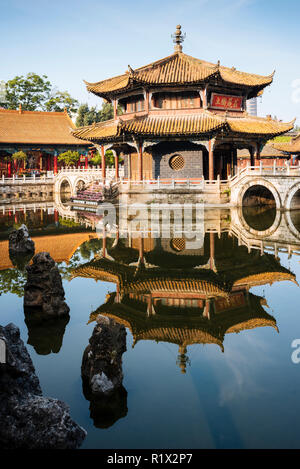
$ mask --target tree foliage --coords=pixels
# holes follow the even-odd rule
[[[79,103],[76,99],[72,98],[68,92],[66,91],[62,92],[58,91],[55,91],[50,98],[45,104],[45,107],[46,111],[51,111],[60,112],[66,109],[68,113],[72,114],[76,112],[78,108]]]
[[[103,102],[102,107],[98,112],[95,106],[90,108],[87,103],[85,103],[80,105],[78,111],[76,122],[76,126],[79,127],[93,124],[95,122],[100,122],[109,120],[113,118],[113,107],[112,103],[107,102]],[[117,111],[118,115],[122,114],[122,109],[119,105]]]
[[[23,110],[36,111],[34,110],[51,111],[63,111],[65,107],[69,112],[76,113],[79,104],[77,100],[71,97],[67,91],[61,92],[54,88],[46,75],[39,75],[35,73],[29,73],[25,76],[17,76],[6,82],[6,107],[9,109],[16,109],[21,105]]]
[[[71,166],[76,165],[79,160],[80,156],[79,152],[69,150],[63,153],[62,153],[58,156],[58,160],[59,162],[63,162],[65,165],[66,166]]]

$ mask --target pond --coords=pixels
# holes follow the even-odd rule
[[[20,328],[21,336],[29,351],[45,396],[59,398],[69,405],[72,418],[88,432],[81,448],[300,448],[300,441],[296,430],[300,413],[300,368],[292,341],[300,337],[300,291],[297,281],[300,277],[300,234],[297,229],[300,214],[294,211],[290,217],[280,214],[279,219],[273,209],[255,211],[253,207],[246,210],[204,210],[194,239],[171,229],[168,235],[152,231],[109,231],[102,222],[104,218],[92,213],[74,212],[74,218],[61,215],[57,207],[45,209],[12,211],[8,209],[0,216],[0,303],[1,326],[12,322]],[[48,251],[57,263],[62,277],[66,300],[70,308],[70,317],[50,323],[32,324],[23,313],[23,290],[26,280],[25,261],[14,265],[8,254],[8,233],[25,222],[36,245],[36,252]],[[127,350],[123,355],[123,386],[107,408],[86,392],[81,375],[82,357],[93,331],[98,313],[112,317],[127,328]]]

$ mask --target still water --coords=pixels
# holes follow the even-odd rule
[[[0,325],[14,323],[21,329],[21,336],[31,355],[44,395],[61,399],[69,405],[72,418],[88,431],[82,448],[300,448],[300,441],[297,429],[300,416],[300,365],[292,361],[292,342],[300,337],[300,290],[297,282],[300,278],[300,248],[299,213],[285,214],[255,209],[205,211],[197,240],[191,244],[184,236],[161,237],[150,233],[134,236],[130,230],[124,236],[118,233],[113,236],[97,228],[99,219],[93,214],[74,212],[74,216],[63,217],[55,208],[32,211],[5,211],[0,217]],[[22,295],[25,281],[24,262],[14,265],[9,257],[7,240],[10,229],[20,226],[25,221],[38,251],[48,251],[58,264],[63,279],[66,301],[70,308],[70,318],[33,326],[24,316]],[[82,385],[81,370],[82,357],[94,327],[96,314],[108,314],[127,327],[127,350],[123,355],[123,389],[106,410],[97,400],[89,401]]]

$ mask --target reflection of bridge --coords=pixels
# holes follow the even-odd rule
[[[242,206],[244,197],[247,191],[250,189],[258,186],[268,191],[275,201],[276,207],[277,210],[284,209],[289,210],[295,207],[300,189],[300,166],[288,166],[285,168],[277,168],[275,163],[273,166],[265,166],[261,165],[256,167],[247,167],[238,172],[230,181],[231,199],[231,204],[235,206]]]

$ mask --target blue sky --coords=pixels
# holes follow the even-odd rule
[[[0,50],[1,55],[0,80],[5,80],[30,72],[47,75],[52,83],[62,91],[67,90],[81,102],[87,102],[91,105],[100,104],[100,100],[86,92],[83,80],[98,81],[124,72],[129,64],[134,68],[164,57],[173,52],[173,44],[170,36],[179,22],[187,35],[183,49],[187,54],[213,62],[220,60],[221,64],[249,72],[267,75],[276,69],[273,85],[267,88],[259,106],[259,115],[271,114],[288,122],[295,117],[300,126],[300,89],[299,24],[300,0],[288,0],[284,2],[277,0],[134,0],[71,0],[0,0],[0,29],[1,33]]]

